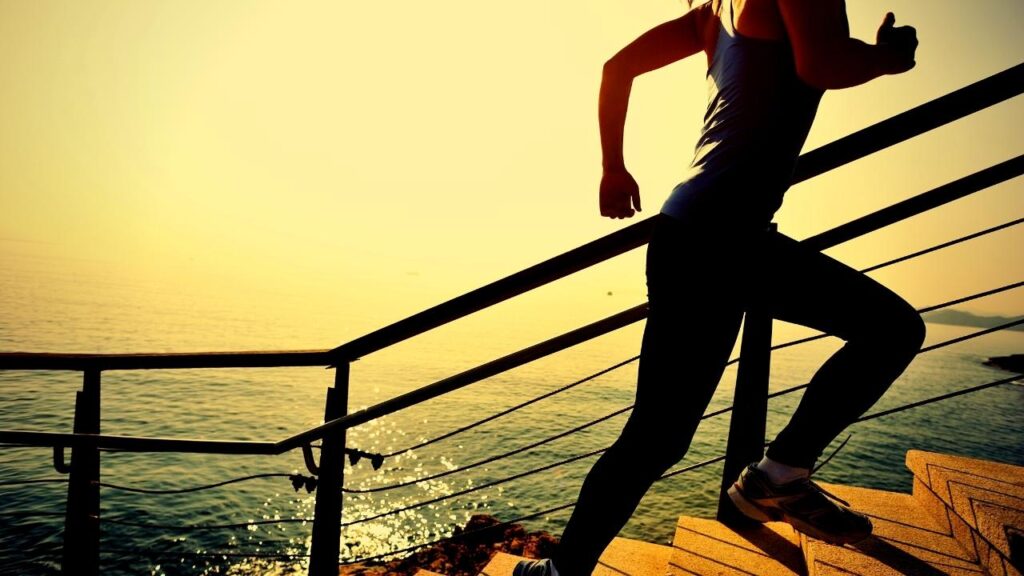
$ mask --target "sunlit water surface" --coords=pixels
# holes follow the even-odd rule
[[[346,468],[346,488],[359,491],[412,481],[406,488],[344,496],[343,562],[381,554],[448,535],[473,514],[484,512],[509,520],[572,501],[594,457],[397,514],[360,522],[381,513],[462,491],[605,446],[615,438],[626,416],[617,416],[581,432],[507,458],[434,479],[429,477],[535,442],[630,405],[637,364],[631,363],[574,389],[437,444],[387,459],[378,472],[365,460]],[[359,315],[342,304],[304,303],[299,296],[283,297],[280,309],[248,309],[244,301],[212,301],[174,287],[61,274],[29,259],[12,261],[18,271],[0,278],[0,351],[124,352],[328,348],[339,343],[336,326]],[[273,476],[185,494],[141,494],[108,487],[102,488],[102,574],[302,574],[309,546],[314,495],[294,491],[288,477]],[[144,371],[103,373],[102,432],[120,435],[275,441],[322,422],[324,396],[334,374],[321,368],[288,369]],[[853,426],[851,441],[819,475],[820,479],[908,492],[911,479],[902,461],[909,448],[957,453],[1024,464],[1024,387],[1007,385]],[[642,326],[635,326],[348,432],[348,445],[368,452],[395,452],[584,377],[637,354]],[[353,365],[350,408],[364,407],[554,335],[539,316],[535,319],[515,309],[369,356]],[[66,484],[37,483],[0,487],[0,574],[58,574]],[[159,490],[188,488],[253,474],[307,474],[299,451],[276,457],[103,453],[102,482],[127,487]],[[920,356],[875,408],[883,409],[1008,376],[982,364],[985,357],[1024,352],[1024,333],[1001,332]],[[82,386],[80,374],[59,372],[0,372],[0,428],[66,432],[72,429],[74,391]],[[622,534],[655,542],[668,542],[676,515],[714,515],[721,465],[710,465],[656,484]],[[772,390],[803,383],[840,342],[828,339],[773,354]],[[0,448],[0,482],[64,478],[53,469],[49,449]],[[680,468],[723,453],[728,416],[705,420]],[[789,395],[770,402],[769,435],[781,428],[800,395]],[[561,532],[568,510],[528,520],[529,528]],[[970,333],[970,328],[929,325],[929,344]],[[729,368],[710,409],[729,405],[736,367]],[[776,342],[808,334],[777,323]],[[238,527],[199,531],[186,527],[239,523]]]

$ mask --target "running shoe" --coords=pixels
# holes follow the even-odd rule
[[[559,576],[557,571],[554,566],[553,562],[548,558],[543,560],[523,560],[518,563],[513,571],[513,576]]]
[[[729,498],[743,514],[759,522],[776,521],[785,521],[804,534],[832,544],[842,544],[858,542],[872,534],[872,523],[868,517],[850,509],[848,503],[829,493],[808,478],[804,478],[783,484],[773,484],[766,474],[751,464],[744,469],[737,480],[728,490]]]

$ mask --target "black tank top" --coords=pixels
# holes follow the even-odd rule
[[[791,180],[797,159],[810,129],[823,91],[809,86],[797,77],[791,45],[788,40],[761,40],[742,36],[735,30],[732,0],[723,0],[716,47],[707,75],[708,101],[704,124],[687,177],[672,192],[660,211],[681,220],[717,218],[734,218],[766,225],[780,205]]]

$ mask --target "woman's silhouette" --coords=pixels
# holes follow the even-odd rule
[[[815,461],[835,437],[874,403],[916,355],[924,338],[924,326],[915,310],[896,294],[866,276],[769,228],[772,216],[780,206],[824,90],[858,85],[880,76],[912,69],[917,42],[913,27],[895,27],[893,14],[886,14],[873,45],[850,38],[843,0],[711,0],[677,19],[653,28],[625,47],[605,64],[599,106],[604,173],[600,188],[600,214],[625,219],[641,209],[638,187],[623,162],[622,136],[633,78],[702,51],[707,55],[709,96],[704,125],[688,175],[672,192],[657,217],[647,254],[649,312],[642,343],[635,407],[620,436],[589,472],[554,559],[521,562],[515,574],[577,576],[591,573],[601,553],[624,525],[653,481],[682,458],[717,385],[734,344],[745,308],[756,306],[783,321],[804,325],[842,338],[847,343],[818,370],[789,423],[770,444],[764,459],[746,468],[728,493],[739,509],[754,520],[784,519],[805,533],[834,542],[853,542],[871,534],[870,520],[830,499],[808,478]]]

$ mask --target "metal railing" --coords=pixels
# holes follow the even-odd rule
[[[0,430],[0,443],[53,448],[55,468],[69,473],[63,556],[65,573],[99,574],[100,455],[103,450],[221,454],[271,455],[302,449],[309,471],[318,477],[310,556],[310,574],[336,574],[341,530],[341,498],[344,491],[344,456],[371,457],[376,467],[385,455],[369,454],[345,447],[345,431],[622,328],[647,317],[646,303],[354,413],[348,414],[349,365],[358,359],[642,246],[649,240],[654,216],[330,350],[185,354],[66,354],[0,353],[0,370],[69,370],[83,373],[83,387],[76,397],[74,429],[72,434],[10,430]],[[335,368],[334,385],[328,389],[323,424],[275,442],[259,442],[101,435],[101,372],[116,370],[282,367],[323,366]],[[802,155],[793,182],[803,181],[1023,93],[1024,68],[1021,64]],[[745,410],[742,417],[732,417],[727,454],[713,461],[725,460],[723,486],[750,460],[759,458],[764,444],[766,407],[769,396],[767,388],[771,340],[771,318],[747,311],[733,411]],[[802,241],[821,251],[1024,174],[1024,155],[1020,155]],[[1023,218],[873,267],[889,265],[1021,223]],[[722,504],[719,517],[730,521],[730,507]],[[72,448],[71,467],[64,465],[64,449]],[[1020,282],[968,298],[1020,287]],[[321,441],[319,462],[314,458],[312,442]],[[562,462],[574,461],[598,454],[600,449]],[[1013,378],[983,386],[1002,385]],[[484,418],[488,422],[508,412]],[[812,340],[804,339],[777,348]]]

